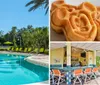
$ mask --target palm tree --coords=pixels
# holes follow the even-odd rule
[[[42,6],[46,9],[45,15],[46,14],[47,14],[49,8],[48,4],[49,6],[49,0],[32,0],[26,4],[26,7],[32,5],[33,3],[33,6],[28,10],[29,12],[33,10],[33,11]]]
[[[14,45],[14,47],[17,47],[16,42],[16,35],[17,31],[16,33],[17,27],[15,26],[13,26],[11,32],[10,33],[12,40],[12,41]]]

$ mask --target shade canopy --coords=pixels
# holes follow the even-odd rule
[[[89,50],[99,51],[100,53],[100,43],[71,43],[71,46],[78,48]],[[62,43],[63,42],[59,43],[51,43],[50,49],[54,49],[63,47],[67,46],[67,43],[66,42]]]
[[[68,44],[64,42],[61,43],[51,43],[50,48],[51,49],[61,48],[66,46]]]
[[[9,45],[14,44],[12,42],[8,41],[6,42],[4,42],[4,44]]]

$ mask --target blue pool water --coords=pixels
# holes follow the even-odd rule
[[[40,82],[48,80],[48,73],[49,69],[48,68],[33,64],[30,63],[24,60],[25,56],[18,55],[4,54],[0,54],[0,85],[17,85],[28,84],[33,83]]]

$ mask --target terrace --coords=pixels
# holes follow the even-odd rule
[[[50,61],[51,77],[51,85],[55,84],[60,85],[58,84],[63,85],[100,85],[100,81],[98,80],[100,80],[99,75],[100,77],[99,73],[100,75],[99,71],[100,69],[99,65],[100,67],[100,58],[99,60],[100,52],[100,44],[98,43],[51,43],[51,52],[50,57],[51,63]]]

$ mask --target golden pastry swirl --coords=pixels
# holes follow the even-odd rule
[[[62,18],[59,17],[60,14],[63,18],[63,14],[65,14],[63,10],[61,10],[61,8],[64,9],[64,8],[70,12],[74,11],[77,7],[76,6],[68,5],[64,3],[64,0],[57,0],[59,1],[54,1],[56,2],[52,3],[51,14],[51,22],[50,23],[52,28],[58,33],[62,33],[62,29],[65,27],[61,24],[65,22],[64,21],[62,22],[58,21]],[[66,15],[67,15],[67,14],[66,13]]]
[[[79,14],[74,14],[70,16],[69,20],[66,20],[66,24],[65,29],[66,33],[65,31],[66,35],[64,36],[69,37],[66,39],[69,39],[71,41],[91,41],[95,39],[97,33],[97,29],[95,23],[94,25],[93,21],[89,21],[92,20],[89,14],[84,10],[81,10],[77,13]]]
[[[58,33],[62,33],[62,31],[63,27],[60,25],[56,24],[56,22],[57,19],[55,15],[58,14],[56,12],[58,7],[59,9],[64,3],[65,5],[64,0],[58,0],[53,3],[52,4],[51,9],[50,13],[51,11],[50,15],[51,13],[50,17],[51,15],[51,21],[50,19],[51,22],[50,23],[52,28]],[[54,20],[55,18],[56,20]]]
[[[93,17],[96,25],[97,27],[97,33],[96,40],[100,41],[100,7],[97,7],[97,11],[98,12],[94,13]]]
[[[88,2],[85,2],[83,3],[79,6],[78,7],[62,3],[60,6],[56,6],[55,9],[53,8],[54,9],[51,14],[51,25],[53,29],[57,32],[58,32],[58,33],[63,31],[63,32],[65,36],[68,41],[94,41],[97,35],[97,27],[94,21],[93,17],[97,17],[96,12],[97,12],[97,8],[95,6]],[[99,24],[100,26],[100,23]]]
[[[51,12],[57,8],[63,5],[64,4],[65,4],[64,0],[58,0],[54,2],[53,2],[51,6],[51,11],[50,9]]]

